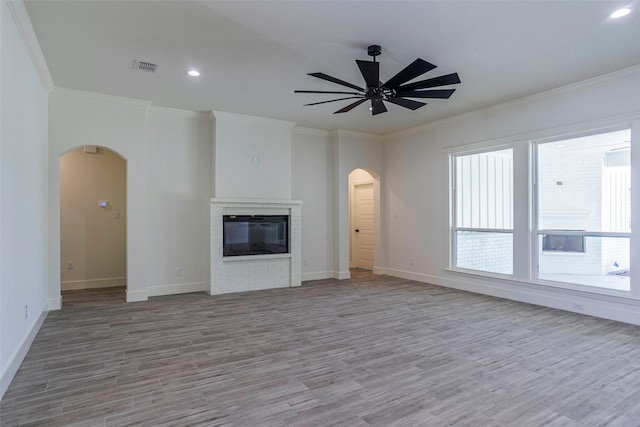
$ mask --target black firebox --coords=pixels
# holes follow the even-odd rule
[[[232,256],[275,254],[289,253],[289,232],[288,228],[289,216],[285,215],[223,215],[223,256],[227,257]]]

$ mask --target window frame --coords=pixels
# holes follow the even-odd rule
[[[454,148],[448,150],[449,158],[449,194],[450,198],[449,211],[449,234],[448,238],[449,246],[449,261],[448,259],[449,270],[464,273],[468,273],[480,276],[514,279],[515,256],[512,252],[511,258],[511,274],[500,273],[461,267],[457,267],[457,238],[458,232],[477,232],[510,234],[513,242],[515,231],[515,188],[514,184],[515,178],[515,171],[514,171],[516,147],[516,143],[501,143],[489,142],[479,146]],[[458,185],[457,180],[457,158],[467,156],[502,151],[511,149],[512,160],[511,193],[511,204],[510,209],[512,217],[510,229],[498,228],[466,227],[457,227],[457,220],[458,207],[457,198]]]
[[[633,152],[633,127],[632,122],[605,127],[589,128],[585,126],[577,132],[558,134],[548,137],[530,140],[530,163],[532,168],[530,185],[531,197],[529,212],[531,219],[530,241],[531,245],[530,269],[531,273],[530,282],[540,285],[547,285],[569,289],[583,289],[598,293],[630,295],[634,286],[630,284],[630,291],[613,290],[609,288],[540,278],[540,263],[543,251],[540,245],[544,235],[549,234],[560,234],[568,236],[579,236],[586,240],[588,237],[605,238],[628,238],[631,252],[632,244],[632,232],[611,232],[579,230],[539,229],[540,216],[539,212],[540,206],[539,202],[540,178],[538,147],[542,144],[556,142],[564,140],[591,136],[629,129],[631,133],[630,148]],[[572,255],[583,255],[578,252]]]

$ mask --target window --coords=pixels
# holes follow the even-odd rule
[[[452,259],[455,268],[475,270],[509,275],[513,274],[513,149],[508,149],[453,156],[454,171],[453,176],[453,206],[454,204],[452,243],[453,254]]]
[[[537,279],[576,284],[626,291],[630,290],[631,184],[630,151],[631,129],[624,129],[575,138],[536,143],[536,190],[537,196],[536,229]]]

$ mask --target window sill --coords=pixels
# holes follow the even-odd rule
[[[564,282],[558,282],[539,280],[525,280],[516,278],[511,275],[505,275],[480,271],[455,268],[445,268],[444,271],[452,273],[475,277],[479,279],[498,279],[502,284],[509,285],[513,285],[530,289],[545,290],[556,292],[568,293],[574,295],[580,295],[607,301],[618,302],[640,301],[640,297],[633,296],[630,291],[623,291],[584,285],[573,284]]]

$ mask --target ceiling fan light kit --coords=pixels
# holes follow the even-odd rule
[[[383,52],[380,45],[370,45],[367,50],[368,55],[373,57],[372,61],[355,60],[365,81],[365,87],[361,87],[323,73],[309,73],[308,75],[346,87],[355,91],[327,91],[295,90],[294,93],[306,93],[350,95],[336,99],[305,104],[307,106],[354,99],[358,100],[334,112],[334,114],[347,112],[367,101],[371,102],[370,109],[374,115],[386,112],[385,101],[411,110],[415,110],[428,104],[424,102],[408,99],[413,98],[423,99],[430,98],[449,99],[456,89],[442,89],[424,90],[431,88],[461,83],[458,74],[454,73],[411,83],[408,82],[436,68],[436,65],[418,58],[386,82],[381,82],[379,64],[375,59]]]

